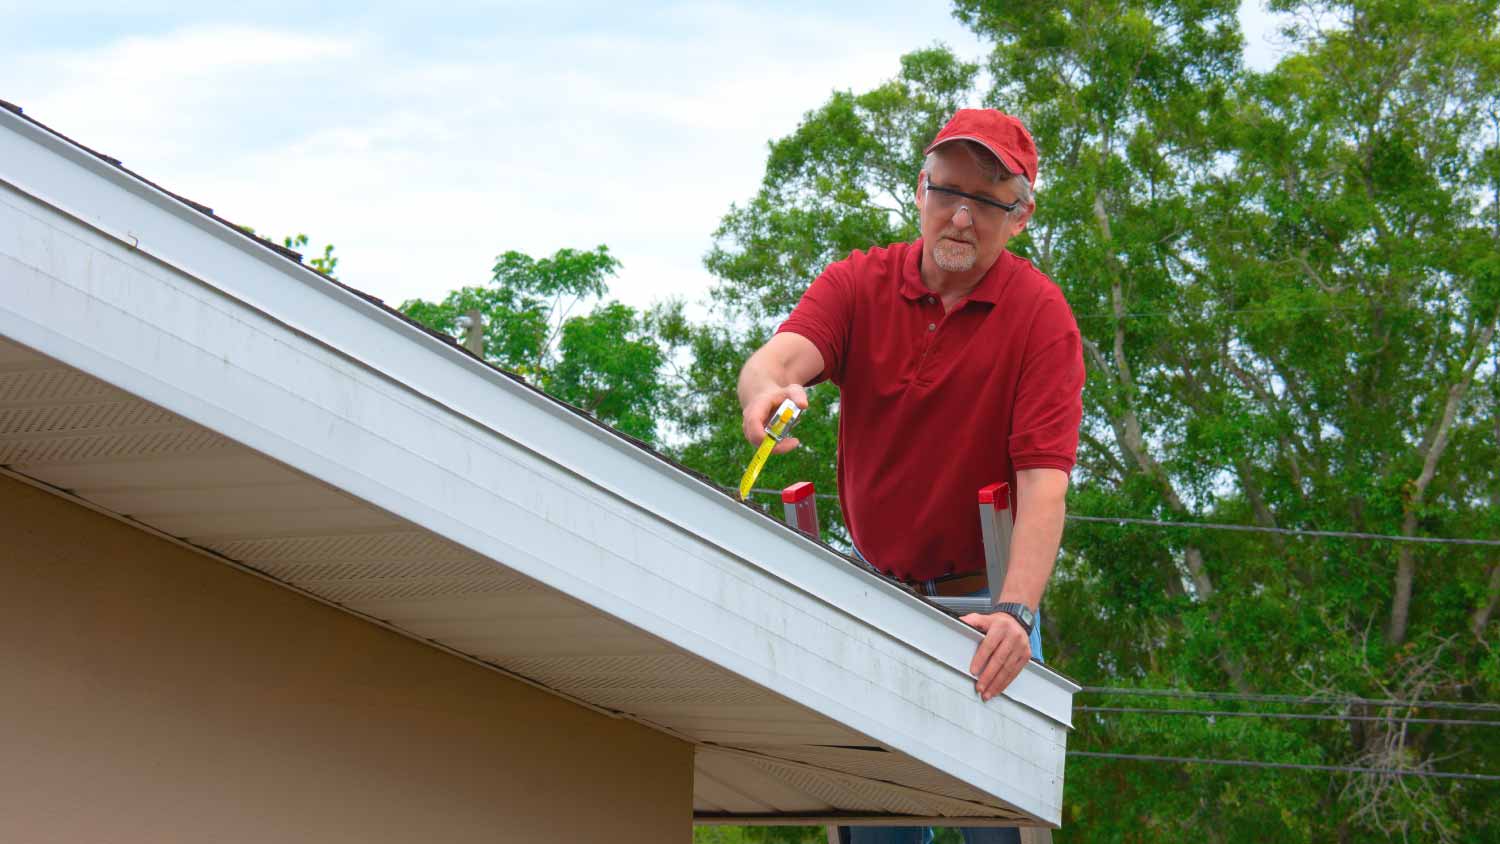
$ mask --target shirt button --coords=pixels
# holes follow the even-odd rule
[[[934,304],[936,300],[934,296],[927,296],[925,300],[927,304]]]
[[[935,323],[930,323],[927,330],[931,332],[935,331],[937,327]]]

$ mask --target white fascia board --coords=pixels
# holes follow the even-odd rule
[[[978,704],[966,666],[980,637],[975,631],[747,508],[378,307],[19,117],[0,111],[0,232],[0,332],[509,566],[974,785],[1054,824],[1060,815],[1056,796],[1018,793],[1015,752],[1047,737],[1003,734],[1023,711],[1065,730],[1076,686],[1043,667],[1030,664],[1001,700]],[[575,536],[562,569],[550,548]],[[975,754],[975,740],[1003,752]]]

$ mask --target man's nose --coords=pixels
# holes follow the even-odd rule
[[[969,206],[961,203],[954,212],[952,218],[953,223],[960,228],[965,228],[973,225],[973,213]]]

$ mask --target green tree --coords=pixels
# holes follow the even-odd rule
[[[331,243],[325,245],[320,254],[307,260],[307,264],[319,272],[334,279],[338,260],[334,253],[334,247]],[[285,235],[281,240],[281,247],[298,253],[299,258],[305,257],[300,251],[311,243],[307,234]],[[260,236],[253,227],[241,225],[235,227],[253,237],[275,247],[274,243]]]
[[[331,243],[325,245],[319,254],[307,260],[308,265],[319,272],[331,278],[335,277],[335,271],[339,260],[334,253],[334,247]],[[300,233],[294,236],[285,236],[282,240],[282,244],[288,249],[298,251],[309,245],[310,241],[308,235]]]
[[[1042,152],[1039,206],[1029,233],[1012,244],[1061,284],[1081,321],[1090,371],[1072,512],[1420,535],[1500,536],[1500,270],[1500,114],[1495,2],[1387,0],[1273,4],[1295,14],[1287,58],[1265,75],[1243,69],[1236,2],[1064,2],[1042,5],[958,0],[957,14],[993,46],[987,102],[1026,118]],[[1397,697],[1500,698],[1500,650],[1492,645],[1500,577],[1493,549],[1308,539],[1073,523],[1046,604],[1048,661],[1087,684]],[[739,439],[733,374],[826,263],[854,249],[913,236],[910,199],[921,147],[951,110],[974,97],[975,70],[938,49],[910,55],[897,79],[865,95],[839,92],[772,147],[760,192],[728,212],[708,259],[724,321],[708,326],[673,325],[663,340],[696,353],[682,380],[682,459],[729,483],[747,455]],[[1500,840],[1493,789],[1443,781],[1076,759],[1069,763],[1063,840]],[[1333,711],[1374,720],[1335,722],[1080,713],[1071,746],[1088,750],[1497,773],[1500,741],[1491,730],[1405,723],[1402,711],[1368,707]],[[833,438],[835,395],[798,431],[814,447],[779,464],[796,478],[832,478]],[[1140,698],[1088,702],[1141,706]]]
[[[462,339],[469,313],[478,311],[483,323],[483,358],[527,379],[547,392],[647,443],[656,442],[657,420],[666,392],[658,375],[666,358],[645,317],[619,302],[599,302],[608,293],[607,279],[619,269],[619,263],[603,244],[590,252],[564,248],[547,258],[537,259],[513,250],[497,257],[490,284],[457,288],[440,301],[410,300],[399,306],[403,313],[435,330]]]
[[[695,827],[693,844],[824,844],[827,840],[825,827],[798,827],[786,826],[764,827],[708,826]]]
[[[1216,297],[1256,313],[1252,318],[1219,321],[1219,364],[1257,442],[1243,458],[1241,505],[1265,523],[1322,524],[1400,535],[1497,535],[1493,388],[1500,316],[1500,237],[1495,225],[1495,116],[1500,110],[1500,46],[1494,2],[1352,2],[1294,6],[1302,23],[1289,33],[1302,48],[1269,74],[1248,80],[1234,120],[1238,167],[1206,183],[1199,251],[1206,257],[1203,281]],[[1276,643],[1313,687],[1357,689],[1375,696],[1494,695],[1500,688],[1474,669],[1492,654],[1485,628],[1497,600],[1495,554],[1402,543],[1359,548],[1279,549],[1255,580],[1277,579],[1284,606],[1311,592],[1323,597],[1314,608],[1302,609],[1299,632]],[[1498,819],[1466,803],[1466,793],[1418,780],[1399,787],[1366,776],[1352,780],[1329,805],[1343,833],[1459,841]],[[1412,729],[1386,710],[1386,719],[1327,734],[1324,745],[1344,761],[1379,768],[1482,765],[1500,746],[1471,730]]]
[[[1295,52],[1268,75],[1240,71],[1233,3],[1067,3],[1018,9],[961,1],[960,15],[995,40],[993,102],[1028,115],[1049,170],[1031,254],[1063,286],[1079,314],[1091,366],[1075,511],[1383,532],[1495,535],[1492,408],[1475,395],[1494,374],[1495,307],[1492,149],[1496,58],[1494,3],[1369,2],[1281,5],[1306,23],[1287,33]],[[1492,605],[1493,562],[1473,550],[1261,540],[1229,535],[1074,528],[1048,601],[1056,663],[1088,683],[1296,691],[1406,698],[1494,693],[1475,666],[1490,652],[1476,621]],[[1484,802],[1464,790],[1378,776],[1328,777],[1078,759],[1070,771],[1067,818],[1089,839],[1130,841],[1214,831],[1217,840],[1419,838],[1447,841],[1496,821]],[[1315,726],[1269,721],[1134,717],[1085,719],[1074,746],[1111,751],[1421,768],[1440,756],[1471,770],[1495,758],[1493,739],[1469,731],[1413,728],[1389,710],[1375,710],[1384,720]],[[1412,626],[1420,556],[1425,581],[1420,625]]]

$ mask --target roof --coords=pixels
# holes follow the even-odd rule
[[[243,231],[8,107],[0,112],[0,419],[0,462],[5,471],[338,607],[608,714],[639,721],[695,744],[695,814],[701,822],[871,821],[1057,824],[1061,814],[1063,760],[1074,684],[1037,663],[1029,664],[1003,696],[981,703],[966,669],[979,634],[921,599],[727,495],[709,482],[486,363],[368,296],[302,266],[298,256]]]

